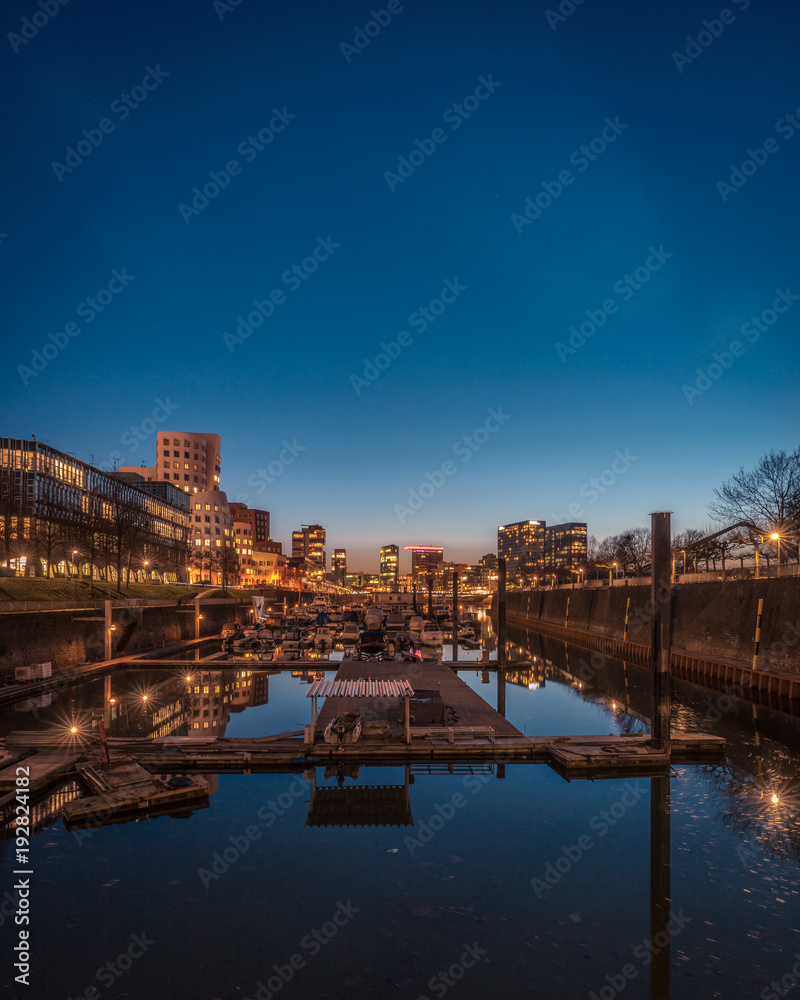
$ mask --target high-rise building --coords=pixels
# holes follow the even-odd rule
[[[347,571],[347,557],[345,549],[335,549],[333,554],[331,567],[335,578],[340,584],[344,585]]]
[[[443,547],[418,545],[407,545],[404,550],[412,552],[412,564],[411,571],[412,579],[416,582],[423,580],[429,576],[436,576],[438,568],[443,560]]]
[[[309,562],[314,572],[324,574],[326,563],[325,543],[326,537],[325,529],[321,525],[314,524],[310,525],[303,525],[300,530],[292,533],[292,559],[302,558]]]
[[[569,522],[561,524],[550,526],[545,529],[545,563],[548,568],[573,570],[585,566],[587,557],[587,523]]]
[[[379,570],[380,582],[383,585],[397,585],[399,577],[399,549],[397,545],[391,544],[382,546],[380,550]]]
[[[517,577],[522,567],[540,570],[544,567],[545,555],[545,521],[526,520],[498,526],[498,557],[505,557],[508,577]]]
[[[161,431],[158,435],[156,449],[156,467],[135,466],[121,467],[118,471],[139,473],[146,479],[167,480],[189,493],[196,493],[219,489],[221,473],[220,435],[194,432],[177,432]]]

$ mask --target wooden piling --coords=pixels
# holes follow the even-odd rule
[[[497,639],[498,655],[498,664],[504,664],[506,659],[506,561],[504,557],[499,557],[497,562],[498,574],[498,635]]]
[[[670,512],[658,512],[651,514],[651,603],[652,610],[651,627],[652,709],[651,742],[655,748],[669,754],[670,742],[671,679],[670,666],[671,642],[671,582],[670,559]]]
[[[453,604],[452,611],[452,618],[453,626],[452,639],[454,658],[455,660],[457,657],[458,634],[459,628],[459,616],[458,601],[459,597],[458,572],[454,570],[452,580],[452,600]]]
[[[105,600],[104,629],[104,659],[109,661],[112,657],[112,600]]]

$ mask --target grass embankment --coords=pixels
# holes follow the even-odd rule
[[[226,596],[220,588],[150,583],[123,585],[120,593],[113,582],[97,581],[91,586],[88,581],[57,579],[10,577],[0,577],[0,601],[59,601],[134,598],[176,600],[180,597],[192,599],[196,596],[206,599],[224,597],[252,597],[251,591],[229,588]]]

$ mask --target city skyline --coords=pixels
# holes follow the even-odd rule
[[[17,146],[1,167],[6,190],[14,191],[1,224],[7,279],[1,295],[11,340],[2,432],[14,438],[36,436],[99,466],[152,467],[160,428],[202,427],[221,435],[224,453],[221,485],[231,500],[268,510],[285,549],[297,524],[322,522],[334,547],[347,547],[350,565],[373,568],[381,544],[441,543],[449,560],[471,562],[495,548],[496,526],[520,518],[586,523],[597,538],[646,523],[652,510],[672,510],[674,531],[706,524],[714,487],[767,452],[797,446],[796,225],[787,195],[793,188],[799,153],[791,26],[800,15],[737,1],[725,22],[687,2],[648,7],[626,2],[607,10],[584,4],[557,18],[510,0],[499,7],[397,4],[375,21],[363,5],[315,6],[311,18],[293,6],[153,4],[111,10],[95,2],[65,6],[33,31],[23,28],[29,5],[14,0],[6,6],[8,56],[19,96],[0,112]],[[754,73],[752,53],[770,52]],[[92,52],[76,72],[74,52]]]

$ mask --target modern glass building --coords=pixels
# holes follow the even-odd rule
[[[0,564],[18,573],[29,572],[30,563],[38,563],[42,572],[75,573],[79,563],[83,572],[96,577],[100,572],[114,580],[145,564],[172,578],[185,575],[188,558],[189,517],[183,501],[181,507],[113,474],[103,471],[39,440],[0,438]]]
[[[380,550],[379,571],[381,585],[394,585],[398,583],[399,577],[399,546],[392,544],[382,546]]]
[[[347,558],[346,549],[339,548],[334,550],[331,567],[333,573],[336,579],[344,586],[347,570]]]
[[[412,557],[412,566],[411,571],[412,579],[417,582],[431,576],[436,576],[443,559],[443,547],[419,545],[404,546],[406,551],[411,551]]]
[[[545,521],[531,520],[523,520],[498,527],[498,557],[505,558],[508,577],[515,577],[519,575],[521,566],[531,566],[537,570],[543,569],[545,562]]]
[[[569,522],[550,526],[545,529],[545,562],[548,568],[570,570],[585,567],[587,556],[587,523]]]

